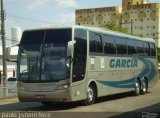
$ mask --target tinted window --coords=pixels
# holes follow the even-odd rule
[[[101,53],[103,52],[102,41],[101,35],[91,32],[90,33],[90,37],[89,35],[90,43],[90,52],[94,52]]]
[[[152,43],[150,43],[150,48],[151,56],[156,56],[156,54],[155,45]]]
[[[18,80],[25,81],[38,81],[39,79],[40,71],[41,51],[42,43],[44,39],[44,37],[45,31],[41,30],[37,30],[39,31],[25,31],[23,34],[20,45],[20,49],[19,54],[20,56],[19,60],[20,64],[18,66],[18,72],[19,72],[18,76]]]
[[[44,81],[58,81],[68,79],[66,76],[68,74],[67,69],[66,63],[67,49],[68,43],[71,39],[72,34],[72,30],[70,29],[54,29],[52,30],[48,30],[46,31],[46,35],[44,43],[43,50],[41,72],[41,80]]]
[[[144,53],[144,46],[142,41],[136,41],[137,50],[139,55],[145,54]]]
[[[75,32],[75,38],[76,42],[74,46],[74,52],[73,67],[73,82],[79,81],[83,79],[85,77],[86,63],[87,47],[87,34],[86,30],[84,30],[76,29]]]
[[[103,35],[104,49],[104,53],[107,54],[116,54],[116,50],[114,38],[111,36],[107,35]]]
[[[41,46],[44,39],[44,37],[45,31],[41,30],[39,31],[25,31],[22,36],[22,41],[21,39],[20,46],[24,47],[22,48],[27,48],[27,50],[33,50],[31,51],[36,50],[36,51],[40,50],[40,46]]]
[[[126,41],[124,38],[120,37],[115,37],[116,41],[117,53],[118,54],[127,54],[127,50]]]
[[[48,30],[46,34],[46,36],[45,43],[48,44],[67,44],[69,40],[70,42],[71,38],[71,29],[62,29],[64,30],[60,29],[55,29],[57,30]]]
[[[149,43],[144,42],[146,43],[144,43],[145,55],[150,56],[150,48]]]
[[[95,35],[96,47],[98,53],[102,53],[103,52],[102,41],[101,35]]]
[[[134,40],[130,39],[131,40],[127,40],[128,49],[128,53],[129,55],[136,54],[137,54],[137,51],[135,47],[136,44]]]
[[[89,34],[90,46],[90,52],[96,52],[96,46],[94,38],[94,33],[90,32]]]

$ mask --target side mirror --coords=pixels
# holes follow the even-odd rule
[[[75,41],[69,41],[68,44],[67,53],[67,57],[71,56],[73,54],[73,50],[74,44],[77,42]]]
[[[18,48],[19,48],[18,45],[19,44],[15,45],[12,46],[8,47],[7,47],[5,51],[6,51],[6,55],[5,59],[8,61],[13,62],[17,62]]]

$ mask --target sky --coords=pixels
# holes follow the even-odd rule
[[[121,6],[122,2],[122,0],[75,0],[4,0],[4,7],[6,15],[5,28],[6,26],[6,37],[11,37],[11,31],[10,29],[17,26],[22,28],[23,30],[26,29],[38,27],[42,27],[58,25],[74,25],[75,23],[75,10],[78,9],[90,8],[103,7],[117,6]],[[150,3],[160,3],[160,0],[149,0]]]

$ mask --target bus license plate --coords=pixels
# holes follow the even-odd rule
[[[45,97],[45,95],[36,95],[36,98],[39,99],[44,99]]]

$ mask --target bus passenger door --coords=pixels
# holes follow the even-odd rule
[[[87,38],[86,34],[87,35],[85,30],[75,30],[75,40],[76,42],[74,46],[74,50],[73,63],[73,72],[72,70],[73,75],[72,78],[73,76],[72,82],[75,82],[83,80],[85,76],[86,67],[86,63],[87,49],[87,43],[86,36]]]
[[[74,46],[73,62],[72,77],[72,84],[74,88],[75,86],[74,90],[74,94],[76,94],[75,100],[76,98],[76,100],[84,98],[83,94],[81,93],[84,93],[85,89],[84,81],[86,69],[86,65],[87,53],[87,32],[86,30],[76,29],[75,30],[75,42],[76,42]]]

